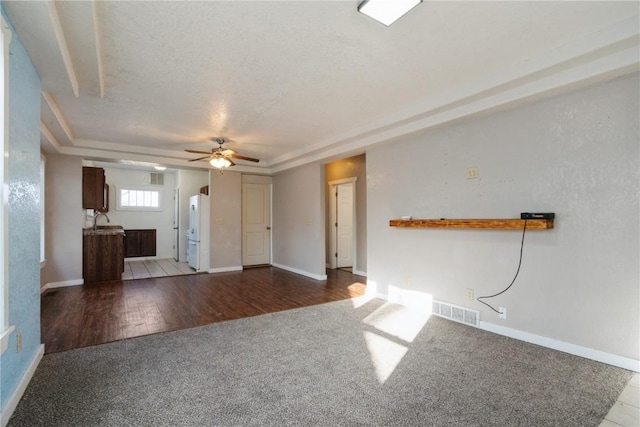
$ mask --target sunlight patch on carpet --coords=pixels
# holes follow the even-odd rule
[[[381,385],[390,377],[408,351],[408,346],[420,333],[426,324],[431,314],[429,310],[425,310],[418,306],[404,306],[387,302],[363,319],[362,323],[374,329],[363,332],[372,363],[378,380]],[[386,336],[398,339],[387,338]]]
[[[387,334],[391,335],[409,343],[413,341],[423,328],[431,315],[430,310],[424,310],[417,307],[408,307],[390,303],[386,303],[369,315],[362,322]]]
[[[370,354],[372,363],[374,367],[378,381],[381,385],[389,378],[403,358],[408,350],[407,347],[390,340],[374,333],[365,331],[364,336],[367,347]]]

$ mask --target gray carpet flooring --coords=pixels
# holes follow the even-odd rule
[[[8,426],[408,426],[598,426],[631,377],[632,372],[500,336],[432,316],[420,324],[420,314],[375,299],[358,306],[349,300],[226,322],[187,330],[159,334],[44,356]]]

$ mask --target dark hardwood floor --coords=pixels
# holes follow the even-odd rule
[[[191,275],[99,283],[49,290],[42,295],[41,316],[42,339],[46,353],[62,351],[145,335],[188,328],[229,320],[346,299],[364,294],[366,279],[341,270],[327,270],[328,280],[318,281],[274,267],[262,267],[227,273]]]

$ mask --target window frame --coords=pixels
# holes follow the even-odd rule
[[[116,205],[115,209],[119,211],[140,212],[163,212],[163,191],[164,187],[160,186],[151,185],[149,186],[124,186],[116,187]],[[121,198],[122,196],[122,191],[136,191],[153,192],[157,193],[158,199],[158,207],[144,206],[123,206]]]

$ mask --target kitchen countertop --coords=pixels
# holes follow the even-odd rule
[[[83,235],[125,235],[124,230],[122,226],[99,226],[94,231],[94,227],[84,228],[83,231]]]

